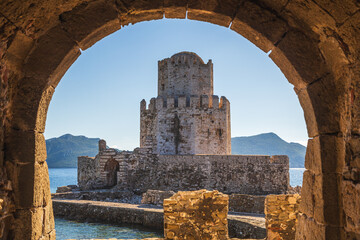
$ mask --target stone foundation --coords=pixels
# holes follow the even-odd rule
[[[288,195],[267,195],[265,202],[266,225],[267,233],[267,240],[291,240],[295,239],[296,227],[297,221],[297,217],[299,210],[299,206],[301,198],[299,194],[290,194]]]

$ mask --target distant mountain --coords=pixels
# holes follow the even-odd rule
[[[47,156],[47,163],[50,168],[56,168],[77,167],[77,156],[89,156],[94,157],[98,152],[98,144],[99,138],[88,138],[84,136],[74,136],[70,134],[66,134],[57,138],[53,138],[46,140]]]
[[[303,145],[296,143],[288,143],[274,133],[266,133],[247,137],[235,137],[231,139],[232,147],[232,154],[242,154],[275,155],[288,155],[290,160],[290,167],[304,167],[304,162],[306,149]],[[84,136],[74,136],[70,134],[67,134],[60,137],[46,140],[47,154],[47,163],[50,168],[71,167],[77,167],[77,156],[89,156],[94,157],[98,152],[98,144],[99,138],[88,138]]]
[[[290,167],[295,168],[303,168],[305,159],[306,147],[300,144],[291,142],[289,143],[280,138],[279,136],[274,133],[265,133],[257,135],[246,137],[235,137],[231,139],[232,149],[232,154],[245,154],[253,155],[251,154],[268,155],[288,155],[290,162]]]

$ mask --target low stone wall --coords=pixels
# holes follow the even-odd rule
[[[263,214],[264,212],[264,205],[266,196],[249,195],[243,194],[233,194],[229,195],[229,211],[236,212],[243,212],[252,213]]]
[[[122,189],[127,189],[131,191],[136,191],[141,194],[148,190],[175,191],[190,191],[203,189],[216,190],[228,194],[236,193],[239,194],[262,195],[273,194],[284,194],[288,191],[289,181],[289,160],[287,156],[281,155],[276,156],[254,155],[162,155],[152,154],[150,150],[145,148],[137,148],[132,151],[119,152],[111,148],[100,151],[96,158],[82,157],[78,157],[78,185],[83,190],[100,188],[107,180],[107,173],[105,170],[106,163],[112,159],[118,162],[119,168],[116,174],[117,188]]]
[[[142,197],[141,203],[144,204],[149,204],[159,206],[163,206],[163,200],[169,198],[175,194],[175,192],[171,191],[167,191],[151,190],[147,190],[146,193],[143,194]]]
[[[170,198],[164,200],[164,234],[166,239],[209,239],[228,240],[228,224],[227,220],[228,206],[228,195],[217,192],[219,191],[214,191],[198,190],[200,191],[184,192],[179,192]]]
[[[61,218],[91,222],[98,222],[116,224],[138,224],[155,229],[163,230],[163,210],[160,208],[143,208],[139,205],[122,203],[104,202],[81,200],[62,200],[54,199],[53,202],[54,215]]]
[[[267,240],[291,240],[295,239],[296,227],[298,211],[301,198],[299,194],[291,194],[287,195],[267,195],[265,202],[265,214],[267,234]]]
[[[133,204],[80,200],[67,200],[53,199],[54,215],[66,219],[93,222],[100,222],[114,224],[120,224],[124,223],[129,224],[138,224],[155,229],[163,230],[164,226],[164,216],[162,208]],[[245,214],[228,214],[228,228],[229,236],[243,239],[245,238],[262,239],[266,238],[265,221],[264,216]]]
[[[98,201],[115,202],[137,204],[146,204],[158,206],[163,206],[163,200],[170,197],[176,193],[172,191],[149,190],[141,196],[129,191],[116,190],[108,189],[103,189],[101,190],[77,191],[73,191],[63,192],[52,194],[52,199],[68,199],[89,200]],[[258,195],[235,194],[231,194],[229,197],[229,211],[234,212],[253,213],[260,214],[264,214],[264,204],[266,196]],[[70,188],[65,188],[68,190]]]
[[[59,193],[53,193],[52,196],[53,199],[63,199],[86,200],[99,201],[110,202],[130,203],[133,204],[140,204],[141,200],[141,196],[129,191],[112,190],[106,189],[102,189],[102,190],[80,191],[69,192]]]

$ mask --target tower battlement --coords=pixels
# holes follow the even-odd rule
[[[149,112],[153,112],[166,110],[171,109],[180,109],[185,108],[192,109],[190,108],[199,109],[215,109],[226,110],[230,106],[230,102],[227,98],[223,96],[220,98],[216,95],[209,96],[207,95],[203,95],[199,96],[195,96],[163,97],[160,96],[156,98],[151,98],[149,105],[145,105],[147,104],[145,99],[141,100],[140,107],[141,112],[145,111]]]
[[[206,64],[196,53],[186,52],[181,52],[158,62],[158,96],[151,99],[148,107],[145,100],[142,100],[140,106],[141,123],[140,132],[140,147],[152,149],[153,152],[159,154],[181,155],[194,154],[231,154],[230,111],[230,103],[226,97],[219,97],[213,94],[213,64],[210,59]]]

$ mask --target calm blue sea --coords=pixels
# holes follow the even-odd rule
[[[56,218],[55,221],[57,237],[57,240],[71,239],[108,238],[136,239],[156,237],[163,237],[161,233],[148,229],[135,226],[128,227],[124,226],[115,226],[106,224],[90,223],[84,223]],[[68,185],[77,184],[77,168],[50,168],[49,172],[51,192],[56,193],[56,187]],[[292,186],[301,185],[303,176],[304,168],[290,168],[290,185]]]

